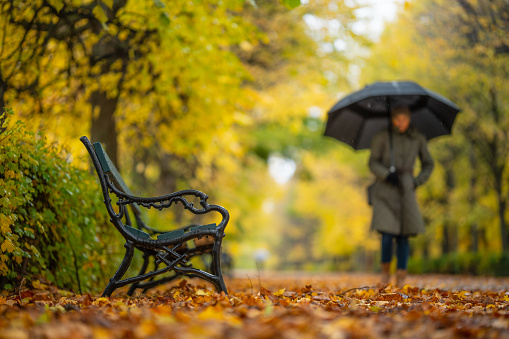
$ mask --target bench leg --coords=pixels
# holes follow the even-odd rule
[[[134,251],[134,244],[128,241],[124,246],[126,248],[126,252],[121,264],[118,269],[114,275],[110,280],[101,297],[110,297],[114,290],[118,287],[117,283],[123,276],[126,272],[129,267],[133,257]]]
[[[150,255],[148,252],[144,251],[143,256],[143,261],[144,259],[142,266],[138,275],[142,275],[146,273],[147,267],[148,269]],[[128,296],[131,296],[138,287],[140,283],[138,282],[136,282],[131,285],[127,293]]]
[[[226,286],[223,277],[221,267],[220,244],[216,243],[212,252],[211,273],[216,276],[218,280],[217,284],[214,284],[219,293],[223,292],[226,294],[228,294]]]

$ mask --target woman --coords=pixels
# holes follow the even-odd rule
[[[402,286],[406,275],[409,252],[409,237],[424,231],[424,222],[417,203],[414,189],[426,182],[432,172],[434,165],[433,160],[428,150],[426,137],[410,126],[410,110],[406,107],[395,107],[391,112],[392,129],[381,131],[372,138],[369,168],[377,178],[372,191],[373,214],[371,228],[382,234],[381,247],[382,276],[381,283],[385,285],[389,284],[390,278],[390,265],[393,253],[393,242],[396,242],[397,269],[396,276],[396,286]],[[415,161],[419,156],[421,164],[421,171],[415,178],[413,174]],[[391,170],[392,164],[395,168]]]

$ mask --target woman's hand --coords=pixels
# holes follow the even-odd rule
[[[385,181],[396,187],[399,185],[399,178],[397,173],[396,172],[392,172],[386,177]]]

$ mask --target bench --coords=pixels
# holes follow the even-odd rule
[[[197,190],[184,190],[157,197],[138,197],[133,194],[125,183],[118,171],[99,142],[92,144],[87,137],[83,136],[80,140],[86,148],[91,158],[100,182],[106,208],[112,224],[125,239],[125,255],[116,272],[111,278],[102,295],[109,297],[118,288],[131,285],[127,293],[130,297],[138,288],[145,292],[149,289],[171,281],[184,276],[201,278],[213,284],[218,292],[227,292],[221,269],[221,250],[222,240],[225,235],[224,230],[229,220],[229,212],[221,206],[209,204],[207,195]],[[213,212],[219,213],[221,220],[218,224],[193,225],[170,231],[162,231],[154,229],[143,222],[141,207],[162,210],[168,208],[181,202],[184,209],[196,215],[201,215]],[[122,279],[131,264],[134,254],[140,252],[143,256],[142,266],[137,276]],[[205,269],[195,268],[190,260],[194,256],[211,255],[210,263]],[[197,208],[193,202],[188,202],[191,198],[198,199],[201,208]],[[131,212],[136,222],[136,227],[131,223]],[[116,200],[116,209],[114,208],[111,197]]]

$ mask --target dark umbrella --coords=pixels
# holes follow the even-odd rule
[[[410,81],[394,81],[392,82],[377,82],[366,86],[362,89],[347,96],[335,104],[328,113],[325,135],[335,138],[349,145],[357,150],[369,148],[371,140],[374,134],[388,126],[390,121],[389,117],[390,107],[405,105],[409,107],[411,112],[411,126],[415,127],[429,139],[451,133],[452,126],[457,114],[461,110],[455,104],[446,98]]]

